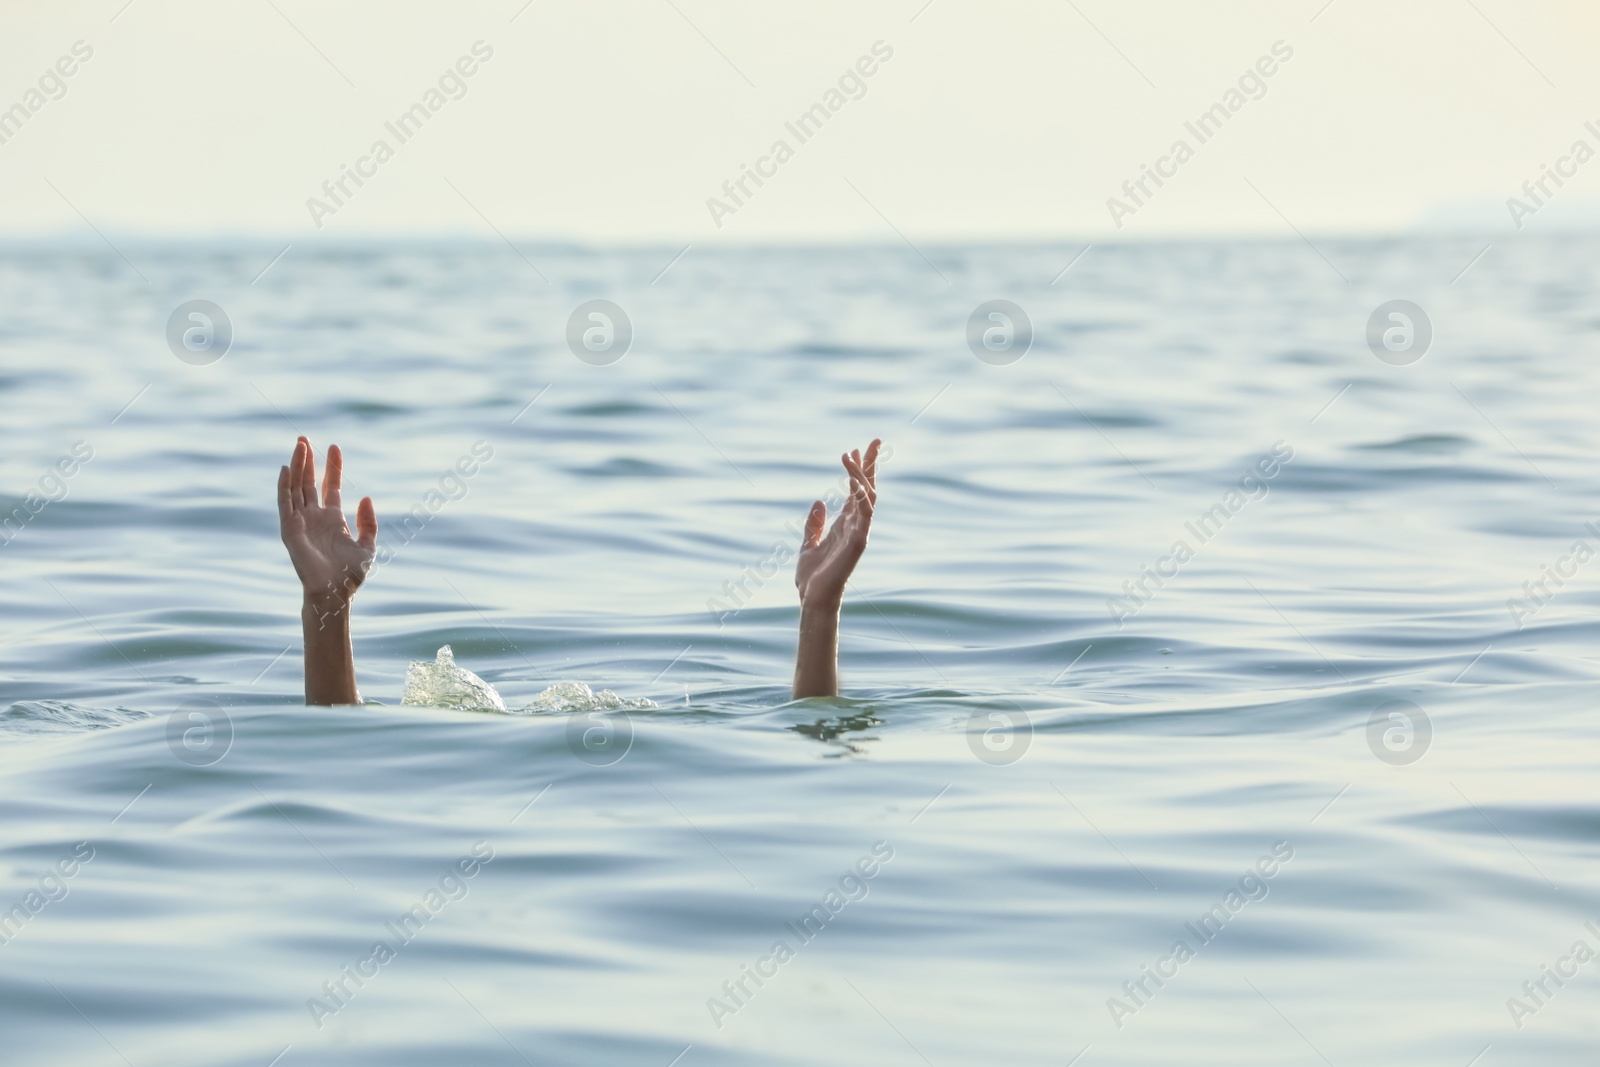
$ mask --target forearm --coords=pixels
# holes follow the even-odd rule
[[[355,679],[350,631],[350,602],[318,602],[308,597],[303,601],[302,614],[304,647],[305,693],[307,705],[336,705],[361,703]]]
[[[802,603],[796,666],[792,694],[794,699],[817,696],[837,696],[839,691],[837,661],[840,603],[835,601],[827,605],[813,606]]]

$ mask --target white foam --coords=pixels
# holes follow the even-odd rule
[[[605,710],[658,708],[658,704],[646,698],[622,698],[607,688],[595,692],[584,682],[562,681],[550,685],[529,704],[514,711],[508,708],[494,686],[455,663],[451,646],[440,647],[433,663],[411,661],[408,665],[402,704],[444,707],[473,711],[521,714],[566,713]]]
[[[456,665],[450,645],[439,647],[434,663],[415,661],[408,662],[405,686],[402,698],[402,705],[425,705],[488,712],[504,712],[508,710],[494,687],[473,673]]]

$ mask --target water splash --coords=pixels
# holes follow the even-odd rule
[[[566,681],[553,683],[530,704],[521,709],[518,713],[529,714],[552,712],[566,713],[605,710],[658,708],[658,704],[647,698],[622,698],[609,689],[603,689],[596,693],[585,683]]]
[[[402,701],[402,705],[425,705],[471,711],[519,714],[565,713],[604,710],[658,708],[658,704],[646,698],[622,698],[607,688],[594,693],[584,682],[562,681],[550,685],[529,704],[517,710],[509,709],[495,688],[475,674],[457,665],[449,644],[440,648],[433,663],[409,661]]]
[[[456,665],[451,647],[446,645],[439,647],[434,663],[415,661],[408,662],[402,705],[425,705],[483,712],[504,712],[508,710],[494,687],[473,673]]]

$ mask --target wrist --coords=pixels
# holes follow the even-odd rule
[[[302,618],[308,622],[316,620],[320,626],[348,619],[351,602],[350,598],[333,593],[316,593],[306,592],[303,597],[302,608]]]
[[[819,621],[838,618],[842,607],[842,596],[811,595],[801,597],[801,614],[803,624],[807,619]]]

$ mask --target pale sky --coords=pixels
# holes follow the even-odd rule
[[[1142,0],[896,0],[889,2],[732,3],[727,0],[499,0],[443,5],[295,0],[98,0],[74,3],[8,0],[0,12],[0,236],[169,236],[252,235],[310,242],[423,233],[613,243],[1155,239],[1189,235],[1404,232],[1439,226],[1516,234],[1506,201],[1584,140],[1600,151],[1600,76],[1588,58],[1600,39],[1600,12],[1579,0]],[[1578,167],[1523,221],[1526,232],[1554,232],[1600,220],[1600,158]],[[1232,98],[1238,108],[1204,144],[1186,129],[1261,62],[1274,72]],[[1182,139],[1194,152],[1136,204],[1121,189]],[[321,189],[382,139],[394,155],[361,164],[370,174],[334,203]],[[416,103],[437,107],[405,143],[385,127]],[[829,117],[804,143],[786,125],[818,103]],[[731,200],[721,186],[759,163],[770,177]],[[1108,197],[1137,208],[1114,225]],[[793,155],[762,162],[781,139]],[[336,209],[313,219],[311,196]],[[712,217],[711,196],[735,210]],[[447,74],[463,56],[471,77]]]

